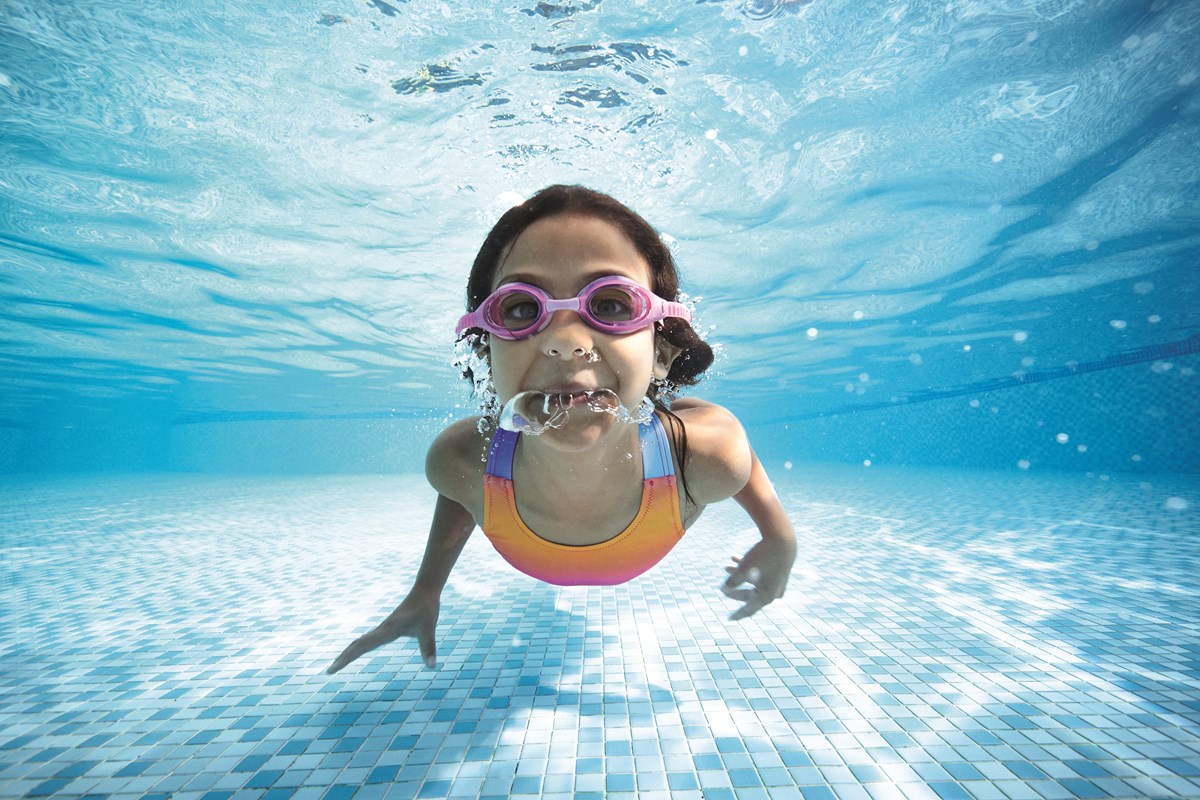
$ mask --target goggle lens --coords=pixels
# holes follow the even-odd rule
[[[587,308],[592,318],[603,323],[623,323],[632,321],[642,315],[643,301],[627,288],[619,285],[607,285],[599,288],[588,296]]]
[[[536,296],[524,290],[514,290],[503,295],[491,308],[488,315],[492,323],[498,327],[513,332],[519,332],[539,324],[543,313],[543,306]]]
[[[645,314],[645,301],[629,287],[618,284],[608,284],[600,286],[588,293],[582,312],[587,321],[600,329],[616,328],[636,320]],[[500,292],[486,311],[487,318],[494,326],[515,334],[540,326],[548,312],[541,297],[520,287]]]

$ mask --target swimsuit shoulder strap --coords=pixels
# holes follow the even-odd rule
[[[648,422],[639,425],[639,435],[641,443],[644,480],[673,476],[674,470],[669,437],[658,415],[654,414]]]
[[[490,446],[486,470],[486,474],[495,477],[512,480],[512,469],[516,445],[520,434],[512,431],[497,427]]]

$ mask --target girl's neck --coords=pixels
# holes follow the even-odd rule
[[[632,482],[629,476],[635,473],[636,483],[641,483],[641,459],[638,427],[631,424],[617,423],[590,443],[561,443],[548,438],[555,435],[554,431],[539,436],[521,435],[514,468],[519,469],[523,478],[539,488],[539,492],[555,497],[570,496],[581,498],[594,495],[603,495],[614,488]]]

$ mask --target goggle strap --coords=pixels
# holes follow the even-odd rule
[[[692,314],[689,308],[680,303],[671,301],[662,301],[662,317],[666,318],[670,317],[681,318],[690,323],[692,320]]]

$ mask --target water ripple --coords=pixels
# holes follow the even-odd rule
[[[715,343],[730,342],[725,377],[712,388],[814,411],[830,400],[824,374],[869,393],[888,383],[899,397],[918,383],[966,369],[958,336],[979,336],[969,367],[981,380],[1021,369],[1021,358],[1101,360],[1121,319],[1120,347],[1149,346],[1194,323],[1198,167],[1194,158],[1200,73],[1194,47],[1200,20],[1185,4],[1024,0],[852,4],[755,0],[694,3],[686,14],[651,4],[540,2],[448,6],[395,0],[279,6],[115,0],[91,6],[11,0],[0,35],[0,277],[5,290],[1,392],[85,382],[88,372],[218,378],[229,402],[252,401],[263,385],[280,396],[322,396],[322,402],[420,404],[390,386],[430,386],[453,398],[447,353],[471,256],[506,201],[555,181],[590,183],[624,198],[671,236],[689,291],[710,296],[702,311]],[[1010,353],[1014,329],[1029,335],[1020,355]],[[250,388],[237,374],[276,376]],[[216,390],[199,402],[224,405]]]

